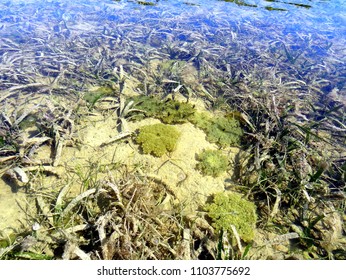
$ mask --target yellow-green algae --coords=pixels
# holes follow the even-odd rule
[[[141,110],[145,112],[145,116],[142,115],[136,116],[136,119],[142,119],[145,117],[153,117],[159,119],[164,123],[169,124],[178,124],[187,122],[192,115],[196,112],[194,106],[189,103],[185,103],[174,100],[169,99],[161,100],[156,97],[148,96],[137,96],[131,98],[136,104],[136,108]]]
[[[175,149],[180,133],[172,126],[159,123],[160,124],[156,124],[144,126],[139,129],[139,132],[135,140],[140,145],[142,149],[145,154],[151,154],[155,156],[159,157],[163,156],[166,152],[171,152]]]
[[[240,146],[241,138],[243,134],[242,129],[238,120],[228,115],[215,116],[211,118],[205,113],[196,112],[190,119],[191,122],[201,129],[204,130],[207,136],[207,140],[212,143],[216,143],[218,145],[222,148],[233,146]]]
[[[216,177],[227,170],[228,166],[228,160],[226,156],[219,150],[206,150],[197,155],[197,159],[199,162],[196,166],[198,170],[200,170],[202,174],[211,176]]]
[[[225,231],[231,232],[231,225],[234,225],[239,235],[244,241],[249,242],[254,238],[254,230],[256,226],[257,217],[256,212],[256,208],[255,204],[243,198],[242,199],[242,195],[234,192],[230,193],[219,193],[215,194],[214,198],[212,203],[206,205],[205,208],[208,213],[208,215],[213,221],[213,227],[218,231],[224,230]]]
[[[243,134],[243,131],[238,120],[229,114],[219,114],[212,117],[205,112],[198,112],[192,104],[169,99],[165,100],[160,100],[156,97],[144,96],[132,97],[132,99],[136,104],[136,108],[145,112],[145,116],[141,115],[135,117],[137,120],[146,117],[153,117],[159,119],[164,123],[169,124],[177,124],[184,123],[189,121],[206,133],[208,142],[215,143],[222,148],[225,148],[231,146],[240,146],[241,138]]]

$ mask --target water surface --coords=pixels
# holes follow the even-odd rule
[[[208,1],[201,0],[181,1],[97,1],[87,0],[79,1],[8,1],[1,4],[0,23],[1,84],[1,89],[5,89],[17,84],[35,82],[38,76],[50,77],[55,75],[56,68],[64,67],[73,71],[75,75],[80,75],[81,69],[85,67],[89,70],[97,65],[102,56],[100,73],[119,64],[134,63],[141,68],[150,60],[157,58],[194,62],[197,67],[208,67],[218,71],[220,75],[231,75],[240,79],[252,74],[256,80],[273,82],[273,75],[283,83],[300,81],[317,88],[324,93],[330,92],[335,88],[344,91],[346,22],[345,0],[289,1],[260,0]]]

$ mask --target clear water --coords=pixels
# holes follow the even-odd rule
[[[340,120],[333,119],[329,128],[330,138],[341,139],[338,144],[343,147],[340,158],[344,159],[345,138],[341,136],[345,130],[346,86],[346,0],[230,0],[226,1],[206,0],[127,1],[95,0],[12,0],[0,2],[0,118],[0,159],[18,154],[3,152],[7,134],[8,121],[4,116],[9,112],[17,113],[16,106],[23,106],[34,94],[66,96],[66,100],[77,100],[68,97],[84,96],[93,87],[109,85],[122,68],[138,94],[154,94],[167,89],[166,84],[181,85],[204,98],[220,95],[227,97],[238,96],[232,103],[246,113],[246,108],[240,108],[243,98],[257,98],[269,92],[272,97],[274,110],[291,113],[302,126],[312,119],[317,124],[321,117],[316,115],[342,108]],[[19,211],[13,208],[16,197],[4,180],[0,180],[0,228],[11,225]],[[13,161],[3,161],[0,177]],[[49,120],[50,114],[44,114],[45,120]],[[338,187],[338,177],[332,183]],[[265,124],[261,123],[257,126],[264,128]],[[168,70],[163,65],[171,65]]]
[[[83,65],[88,69],[99,62],[100,56],[98,52],[109,62],[107,66],[111,67],[123,59],[128,63],[138,63],[142,65],[147,61],[156,57],[188,61],[192,61],[199,53],[211,67],[242,77],[251,74],[261,81],[267,80],[273,83],[272,76],[279,75],[282,82],[299,82],[316,87],[323,93],[327,93],[336,88],[341,91],[345,91],[346,2],[342,0],[237,0],[219,1],[205,0],[151,1],[112,1],[108,0],[96,1],[90,0],[68,1],[61,0],[31,1],[19,1],[3,1],[0,5],[0,35],[2,39],[0,44],[1,66],[0,73],[1,89],[7,89],[13,85],[34,82],[37,75],[52,76],[57,75],[42,66],[54,57],[56,68],[66,67],[78,73]],[[12,63],[17,66],[10,71],[8,65]],[[12,71],[16,72],[17,78],[13,78]],[[272,74],[273,68],[278,74]]]

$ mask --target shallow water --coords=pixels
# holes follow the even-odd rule
[[[87,63],[97,64],[98,61],[85,61],[89,51],[97,51],[94,47],[105,48],[102,52],[111,51],[113,59],[124,59],[128,62],[141,62],[137,54],[148,56],[142,59],[151,59],[157,57],[157,53],[162,53],[172,59],[189,61],[201,50],[206,59],[217,68],[224,70],[226,64],[231,64],[232,71],[241,71],[244,67],[252,69],[256,65],[278,68],[285,73],[287,81],[301,80],[307,83],[312,79],[304,71],[303,65],[314,65],[315,79],[326,79],[330,80],[323,92],[328,92],[335,86],[344,91],[344,83],[331,80],[331,74],[341,77],[345,76],[346,5],[344,0],[318,1],[265,1],[261,0],[209,1],[93,1],[89,0],[77,1],[50,1],[9,1],[1,5],[0,22],[0,35],[4,40],[0,46],[2,56],[1,89],[11,86],[11,80],[6,73],[6,64],[12,63],[21,67],[21,72],[34,77],[38,73],[49,77],[42,67],[49,54],[53,55],[57,65],[71,66],[76,63],[80,66]],[[59,37],[68,41],[76,40],[76,46],[60,45]],[[181,48],[173,54],[169,48],[170,43]],[[15,58],[19,51],[23,56],[23,61]],[[77,44],[83,45],[82,49],[76,49]],[[290,71],[289,66],[294,66],[294,71]],[[267,7],[284,10],[271,10]],[[33,67],[26,67],[29,62]]]
[[[38,104],[41,97],[64,98],[67,104],[74,105],[74,97],[89,92],[90,88],[119,81],[122,69],[132,90],[140,94],[166,94],[165,89],[177,89],[178,83],[206,100],[211,96],[231,96],[242,92],[257,95],[269,93],[281,100],[280,107],[291,106],[291,99],[300,99],[296,107],[304,121],[309,119],[308,106],[320,106],[325,103],[346,105],[346,4],[344,0],[317,1],[301,0],[248,0],[210,1],[202,0],[172,1],[95,1],[91,0],[61,1],[50,0],[24,1],[19,0],[0,3],[0,112],[11,112],[15,108],[29,103]],[[4,180],[0,182],[0,208],[4,222],[2,226],[12,226],[19,217],[13,214],[19,212],[17,208],[6,209],[14,204],[15,198],[23,196],[24,188],[14,194]],[[0,133],[0,148],[4,138]]]

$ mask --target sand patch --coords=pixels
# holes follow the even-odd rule
[[[217,145],[207,142],[205,133],[190,123],[175,125],[175,128],[180,131],[181,135],[175,151],[160,158],[141,153],[138,145],[134,143],[130,137],[125,141],[119,142],[100,148],[101,144],[108,141],[117,135],[114,119],[109,118],[102,121],[95,122],[91,125],[85,127],[81,133],[81,137],[84,144],[82,149],[76,154],[85,158],[92,156],[101,160],[105,163],[115,160],[130,166],[140,166],[147,175],[153,175],[158,177],[171,187],[174,191],[178,200],[185,205],[187,211],[196,211],[199,205],[203,205],[207,198],[213,193],[223,191],[225,180],[232,175],[232,171],[227,172],[216,178],[209,176],[203,176],[200,172],[195,169],[197,162],[196,155],[205,149],[218,149]],[[146,119],[135,123],[130,122],[129,127],[131,131],[135,131],[141,126],[158,123],[160,121],[156,119]],[[239,149],[234,148],[230,149],[223,151],[228,157],[231,163]]]
[[[12,190],[11,186],[7,184],[2,178],[0,181],[0,232],[4,237],[11,232],[12,232],[21,227],[21,221],[25,221],[26,214],[20,207],[19,205],[25,205],[25,201],[26,195],[23,189],[16,189]]]
[[[174,125],[181,134],[175,151],[158,158],[151,155],[143,154],[139,146],[134,141],[135,133],[141,126],[158,123],[157,119],[148,118],[137,122],[129,122],[128,126],[133,135],[107,145],[103,145],[119,134],[116,127],[116,116],[107,116],[98,115],[84,117],[76,127],[78,141],[76,146],[63,148],[59,165],[53,169],[58,176],[43,174],[39,178],[31,173],[30,178],[36,178],[28,184],[35,189],[43,189],[47,192],[56,191],[66,185],[67,181],[72,180],[70,194],[78,194],[81,188],[76,170],[83,172],[89,168],[92,163],[105,166],[117,164],[127,166],[129,170],[135,170],[144,175],[161,179],[174,193],[171,202],[180,203],[184,206],[183,213],[194,213],[202,208],[208,197],[214,193],[224,191],[226,179],[232,177],[232,169],[218,177],[204,176],[195,168],[197,163],[196,155],[206,149],[218,149],[217,145],[209,143],[204,132],[190,123]],[[1,201],[0,208],[0,229],[19,226],[17,219],[24,221],[25,214],[16,204],[17,198],[24,202],[26,197],[24,188],[15,193],[11,192],[11,188],[4,180],[0,180],[0,197]],[[51,151],[48,146],[43,145],[36,152],[35,159],[45,160],[52,157]],[[237,147],[222,150],[231,163],[238,152]],[[109,176],[104,169],[97,177],[98,180]],[[118,176],[116,170],[112,170],[115,179]]]

